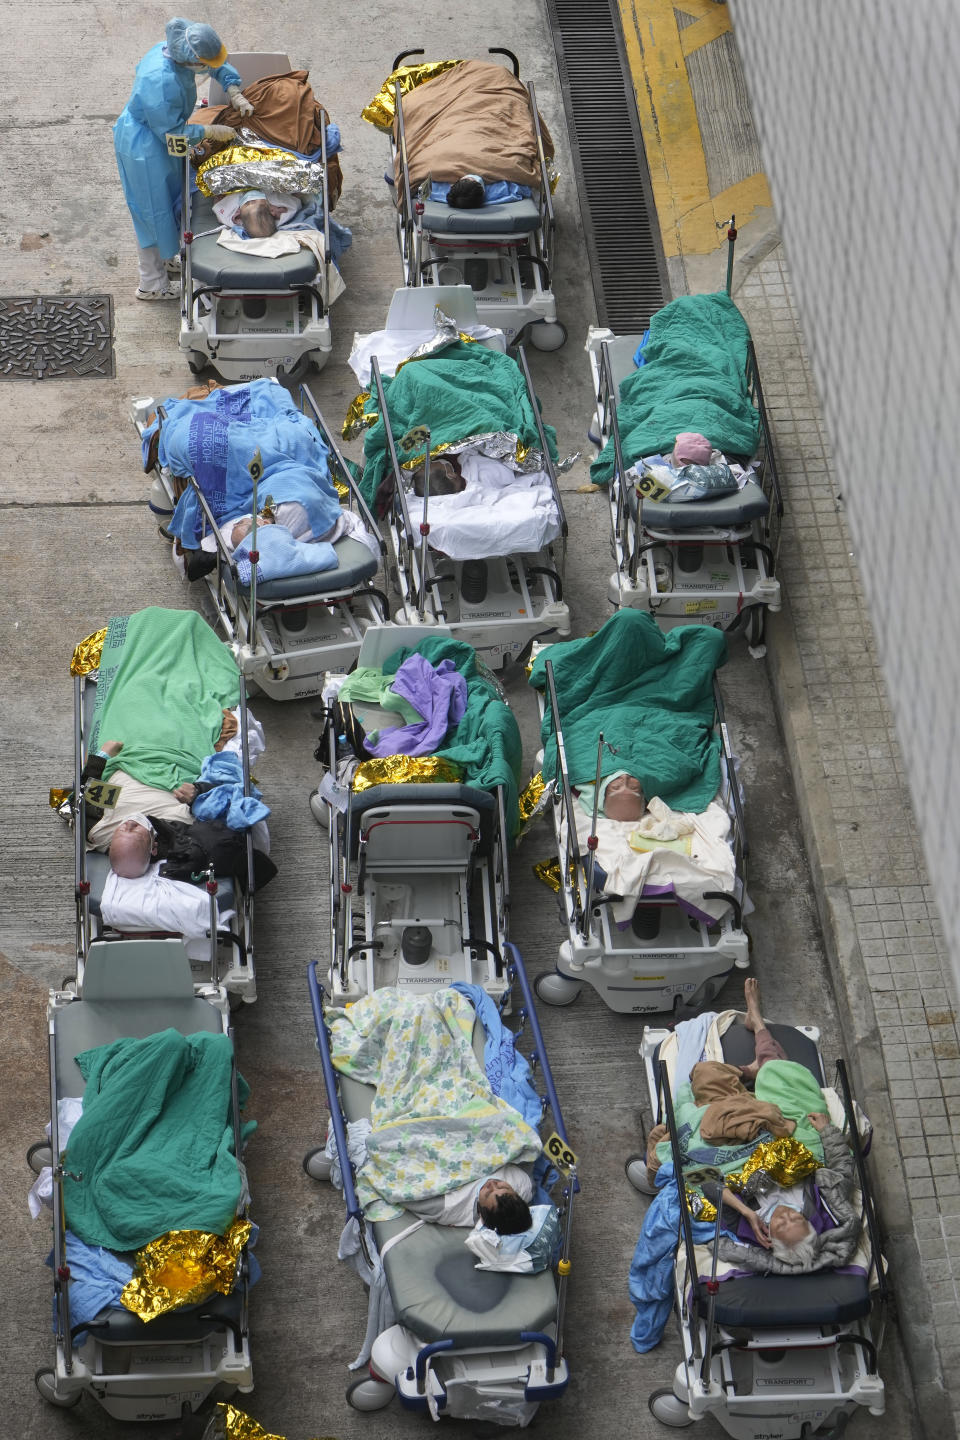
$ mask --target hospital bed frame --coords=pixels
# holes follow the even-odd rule
[[[97,672],[74,677],[74,786],[70,809],[74,832],[76,928],[76,975],[64,983],[83,996],[86,968],[92,947],[107,940],[122,954],[136,955],[145,935],[156,935],[154,931],[116,930],[106,925],[100,914],[99,898],[110,869],[107,855],[87,849],[87,800],[81,780],[96,697]],[[256,1001],[253,935],[254,901],[254,869],[252,840],[249,829],[246,834],[246,864],[242,876],[216,876],[209,868],[204,886],[210,902],[210,921],[206,941],[185,941],[198,988],[223,986],[234,1003]],[[240,676],[240,729],[244,795],[251,795],[245,686]],[[224,927],[217,923],[218,900],[224,909],[234,909],[234,916]]]
[[[462,230],[431,229],[429,196],[411,190],[400,84],[396,85],[397,138],[391,141],[391,162],[399,155],[401,177],[397,199],[397,233],[405,286],[469,283],[473,287],[480,321],[501,328],[511,346],[529,339],[536,350],[551,351],[560,348],[568,337],[565,327],[556,319],[556,301],[551,286],[551,273],[555,267],[556,229],[550,182],[533,82],[526,83],[539,160],[540,184],[534,200],[537,218],[524,233],[514,233],[508,228],[499,234],[494,223],[475,234],[479,211],[463,211]],[[519,80],[519,60],[509,49],[492,46],[487,53],[506,56]],[[410,58],[426,53],[420,48],[403,51],[393,61],[394,72]],[[497,210],[505,213],[512,207],[483,207],[483,213],[492,217]]]
[[[325,153],[314,158],[323,170],[322,200],[324,217],[323,238],[327,263],[319,266],[310,252],[303,251],[295,267],[296,282],[284,276],[286,257],[277,262],[256,256],[251,263],[252,280],[234,283],[208,278],[213,260],[233,265],[242,275],[241,256],[220,246],[217,254],[214,238],[223,228],[204,201],[202,221],[208,228],[195,232],[193,219],[200,204],[190,193],[191,166],[189,151],[184,158],[182,185],[181,286],[179,349],[186,354],[190,372],[199,375],[209,366],[230,383],[273,375],[305,358],[319,372],[325,365],[332,350],[328,266],[331,262],[328,177]],[[269,75],[288,72],[292,65],[287,54],[237,53],[227,57],[246,84]],[[218,84],[211,80],[210,102],[217,105],[228,100]],[[202,260],[195,261],[197,241],[206,241]],[[320,124],[325,135],[328,117],[323,111]],[[310,276],[309,260],[315,268]]]
[[[334,1004],[347,1004],[386,985],[419,991],[430,985],[445,986],[456,980],[479,985],[509,1011],[510,983],[504,956],[508,939],[510,900],[507,824],[503,786],[491,791],[456,783],[381,784],[341,797],[345,810],[329,800],[330,964],[326,979]],[[377,667],[401,645],[416,645],[421,639],[451,632],[391,626],[368,632],[357,664]],[[329,778],[337,775],[338,739],[329,708],[336,692],[332,683],[325,692],[325,724],[316,755],[325,762]],[[366,730],[403,722],[400,716],[358,701],[353,707]],[[408,944],[409,927],[425,927],[431,932],[428,954]]]
[[[189,963],[181,941],[149,939],[131,942],[125,947],[95,941],[89,953],[85,993],[51,989],[47,1011],[51,1117],[49,1145],[41,1141],[28,1151],[28,1162],[36,1172],[53,1162],[53,1281],[55,1365],[38,1370],[34,1380],[42,1397],[57,1408],[70,1408],[90,1393],[114,1419],[135,1422],[178,1419],[198,1409],[214,1389],[221,1396],[253,1389],[248,1320],[249,1259],[244,1246],[233,1291],[159,1317],[147,1324],[131,1311],[106,1309],[84,1325],[71,1324],[70,1272],[67,1264],[63,1196],[64,1167],[58,1135],[58,1099],[83,1094],[84,1083],[73,1057],[82,1050],[124,1037],[143,1038],[172,1027],[184,1035],[206,1032],[231,1036],[226,991],[210,985],[202,998],[195,994]],[[231,1113],[236,1154],[243,1155],[235,1062],[233,1066]]]
[[[552,664],[546,661],[547,689],[556,726],[559,775],[550,806],[560,863],[559,906],[568,938],[560,944],[555,971],[540,975],[534,985],[539,999],[554,1006],[572,1004],[586,982],[614,1012],[635,1014],[673,1011],[680,1018],[708,1005],[718,996],[732,968],[748,968],[750,941],[743,924],[748,849],[737,763],[731,746],[719,683],[713,675],[714,730],[720,742],[721,782],[718,798],[729,814],[736,879],[733,892],[704,891],[705,898],[725,902],[723,917],[711,923],[688,914],[676,896],[643,889],[632,919],[621,929],[611,917],[608,898],[594,881],[592,846],[582,852],[576,829],[576,809],[566,759]],[[538,691],[541,722],[545,711],[545,691]]]
[[[704,1278],[697,1260],[685,1187],[679,1186],[681,1221],[678,1262],[674,1269],[675,1311],[684,1351],[670,1388],[653,1392],[648,1405],[654,1416],[669,1427],[682,1428],[710,1413],[734,1440],[760,1440],[774,1434],[781,1440],[839,1440],[851,1416],[864,1407],[875,1417],[884,1413],[884,1385],[876,1367],[885,1332],[888,1292],[876,1208],[866,1167],[866,1144],[845,1061],[836,1060],[834,1086],[844,1111],[843,1129],[851,1143],[869,1261],[866,1277],[831,1270],[793,1276],[739,1275],[718,1283],[716,1276],[721,1217],[718,1212],[710,1277]],[[640,1050],[652,1111],[668,1127],[675,1175],[684,1174],[667,1064],[658,1055],[668,1031],[645,1027]],[[790,1059],[807,1066],[821,1087],[825,1080],[816,1027],[768,1026]],[[753,1035],[742,1026],[732,1025],[721,1038],[725,1061],[743,1065],[753,1060]]]
[[[564,1173],[553,1172],[553,1185],[560,1184],[561,1251],[555,1267],[556,1301],[549,1324],[475,1344],[454,1338],[426,1339],[398,1323],[375,1339],[368,1374],[347,1389],[347,1400],[354,1408],[367,1411],[383,1408],[397,1393],[404,1408],[430,1413],[434,1417],[497,1418],[497,1408],[527,1407],[523,1422],[504,1417],[504,1424],[528,1423],[540,1401],[559,1399],[568,1387],[569,1370],[564,1351],[564,1322],[570,1270],[574,1195],[580,1191],[575,1155],[569,1150],[568,1139],[527,975],[518,948],[509,942],[504,949],[509,982],[516,980],[522,995],[517,1046],[529,1022],[531,1043],[530,1066],[543,1077],[543,1113],[551,1112],[554,1133],[547,1138],[547,1154],[557,1159]],[[338,1156],[349,1157],[339,1073],[334,1068],[325,1011],[328,1002],[316,961],[308,967],[308,984],[325,1088]],[[341,1168],[347,1218],[357,1222],[362,1252],[369,1259],[368,1226],[358,1201],[352,1162],[348,1158]],[[462,1254],[462,1230],[428,1225],[423,1228],[433,1250]],[[494,1303],[502,1287],[489,1284],[495,1279],[515,1286],[543,1280],[543,1276],[492,1276],[474,1270],[476,1286],[488,1288]],[[481,1341],[484,1307],[480,1307],[476,1321]],[[501,1000],[502,1011],[509,988]]]
[[[596,402],[590,438],[599,446],[612,437],[615,457],[614,472],[607,487],[610,510],[611,550],[617,567],[609,582],[608,596],[615,609],[624,606],[649,610],[663,630],[689,624],[706,624],[729,631],[742,629],[751,648],[763,645],[767,613],[780,611],[780,582],[775,576],[779,550],[783,503],[775,451],[753,342],[748,343],[746,386],[759,418],[759,444],[753,462],[755,481],[750,509],[760,509],[760,494],[767,502],[763,513],[746,519],[738,496],[674,505],[685,528],[670,526],[663,520],[664,504],[649,503],[625,475],[630,466],[623,454],[618,418],[619,385],[633,370],[633,356],[641,340],[641,335],[615,336],[611,330],[591,327],[587,342]]]
[[[260,689],[275,701],[319,695],[327,669],[347,668],[354,662],[365,630],[389,619],[389,597],[374,584],[377,566],[364,544],[347,536],[337,542],[339,568],[311,576],[258,582],[254,566],[248,586],[240,583],[236,564],[206,499],[193,477],[178,477],[187,480],[194,490],[203,519],[203,535],[212,534],[216,541],[216,567],[203,577],[219,625],[251,692]],[[300,410],[312,420],[328,449],[332,478],[378,544],[382,559],[386,554],[386,543],[308,386],[300,385],[296,394]],[[161,518],[171,515],[176,503],[173,475],[158,462],[149,502],[151,510]],[[132,415],[141,436],[156,403],[149,399],[137,401]],[[264,480],[257,500],[268,498],[269,484]],[[156,408],[161,427],[166,417],[162,406]]]
[[[521,661],[534,640],[552,635],[567,636],[570,632],[570,612],[563,596],[568,524],[526,358],[521,346],[517,356],[538,430],[540,450],[560,522],[560,535],[536,553],[503,555],[485,560],[487,582],[484,596],[474,601],[465,596],[462,582],[463,566],[472,562],[450,559],[429,549],[429,504],[425,528],[412,521],[377,357],[371,360],[372,383],[385,429],[388,462],[394,478],[393,495],[387,521],[392,567],[402,604],[394,617],[399,624],[439,624],[449,627],[455,638],[473,646],[493,669]]]

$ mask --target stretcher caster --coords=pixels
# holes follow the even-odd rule
[[[346,1400],[351,1407],[361,1412],[372,1412],[386,1407],[394,1397],[396,1387],[392,1385],[369,1376],[354,1381],[346,1390]]]
[[[534,989],[537,997],[552,1006],[566,1006],[576,1000],[582,987],[579,982],[569,980],[558,972],[538,976],[534,983]]]
[[[325,1155],[325,1147],[319,1147],[308,1152],[304,1157],[302,1164],[304,1172],[313,1180],[329,1182],[332,1169],[332,1161]]]
[[[688,1428],[693,1422],[689,1416],[687,1404],[678,1399],[671,1389],[662,1389],[651,1393],[648,1402],[648,1407],[655,1418],[663,1424],[673,1428]]]
[[[69,1409],[75,1407],[82,1398],[82,1391],[78,1391],[65,1395],[58,1394],[55,1385],[55,1371],[51,1368],[41,1368],[36,1372],[34,1377],[36,1388],[43,1399],[48,1403],[59,1408]]]
[[[534,348],[540,351],[548,352],[557,350],[565,344],[567,339],[567,331],[564,325],[559,322],[540,321],[532,324],[529,331],[530,342]]]
[[[206,369],[208,364],[208,357],[201,352],[195,351],[190,351],[187,357],[188,368],[193,375],[198,376],[202,374]]]
[[[745,637],[750,648],[759,647],[765,644],[766,612],[766,605],[751,605],[747,610],[744,622]]]
[[[29,1147],[26,1156],[28,1166],[34,1173],[39,1175],[44,1168],[52,1166],[52,1152],[50,1143],[47,1140],[36,1142]]]

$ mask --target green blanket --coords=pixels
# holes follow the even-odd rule
[[[476,435],[504,432],[516,437],[524,447],[540,450],[541,445],[523,374],[515,359],[475,343],[455,342],[440,353],[405,363],[393,378],[382,379],[395,443],[416,426],[428,426],[431,433],[431,454],[439,447],[458,443]],[[371,508],[378,488],[388,470],[385,426],[382,415],[364,435],[364,469],[360,489]],[[558,458],[554,427],[544,426],[552,459]],[[400,454],[401,462],[423,459],[423,448]],[[377,396],[374,390],[364,406],[366,414],[377,413]]]
[[[111,618],[101,657],[97,698],[90,743],[91,753],[106,740],[122,740],[123,751],[105,765],[105,779],[119,768],[143,783],[171,792],[184,782],[196,781],[204,759],[212,753],[221,731],[224,709],[233,709],[239,702],[239,674],[229,651],[198,613],[150,607],[128,617]]]
[[[226,1035],[202,1033],[185,1036],[170,1028],[143,1039],[122,1038],[75,1056],[86,1082],[83,1113],[69,1137],[65,1163],[64,1196],[67,1227],[84,1242],[120,1251],[134,1250],[172,1229],[192,1229],[222,1234],[235,1216],[242,1188],[231,1121],[232,1044]],[[249,1090],[241,1078],[238,1089],[242,1105]]]
[[[406,1202],[439,1196],[487,1175],[504,1163],[534,1160],[541,1151],[540,1137],[506,1101],[493,1095],[485,1072],[473,1049],[472,1036],[476,1013],[469,999],[452,988],[412,995],[389,988],[373,992],[345,1010],[327,1012],[333,1062],[337,1069],[375,1087],[365,1159],[357,1172],[357,1195],[368,1219],[395,1219]]]
[[[518,825],[518,791],[522,762],[522,744],[516,719],[500,694],[496,683],[471,646],[463,642],[438,637],[422,640],[414,649],[434,666],[449,658],[466,680],[468,693],[466,711],[441,748],[433,753],[460,767],[464,783],[491,790],[502,784],[505,790],[505,806],[509,836],[515,835]],[[415,651],[405,646],[388,657],[383,666],[384,676],[392,676],[406,658]]]
[[[809,1113],[824,1113],[828,1110],[823,1094],[809,1070],[795,1062],[774,1059],[762,1065],[757,1075],[754,1093],[759,1100],[777,1105],[785,1117],[796,1121],[795,1138],[808,1148],[818,1161],[822,1162],[824,1154],[821,1136],[806,1118]],[[727,1175],[741,1168],[762,1138],[725,1145],[708,1145],[701,1138],[700,1125],[707,1106],[697,1106],[689,1082],[679,1087],[673,1100],[680,1148],[685,1161],[694,1166],[714,1166]],[[672,1160],[670,1141],[665,1140],[656,1147],[657,1158],[664,1162]]]
[[[649,614],[626,608],[613,615],[593,637],[553,645],[541,651],[532,667],[530,685],[546,689],[546,660],[553,662],[570,782],[576,786],[595,780],[598,736],[601,731],[607,744],[600,769],[603,776],[623,769],[640,780],[648,800],[658,795],[671,809],[700,813],[713,801],[720,784],[720,741],[713,729],[714,704],[712,686],[714,670],[726,661],[727,643],[722,631],[703,626],[679,627],[663,634]],[[552,711],[548,696],[541,733],[544,750],[543,775],[548,781],[557,775],[557,754]]]
[[[747,391],[746,377],[749,331],[737,307],[724,292],[679,297],[652,316],[644,365],[624,378],[619,389],[618,419],[624,463],[627,468],[645,456],[671,452],[679,432],[700,432],[728,456],[751,457],[757,446],[760,419]],[[615,458],[612,436],[591,467],[590,476],[594,485],[606,485],[614,473]]]

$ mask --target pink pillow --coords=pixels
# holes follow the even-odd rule
[[[699,432],[685,432],[677,435],[673,454],[673,458],[678,465],[688,464],[706,465],[710,463],[712,452],[711,442]]]

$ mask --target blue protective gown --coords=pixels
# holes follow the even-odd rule
[[[185,135],[192,145],[203,140],[203,126],[186,124],[197,103],[195,73],[164,54],[165,46],[162,42],[151,49],[137,67],[132,95],[113,128],[117,162],[126,200],[134,223],[138,244],[144,248],[156,246],[164,259],[171,258],[179,252],[180,236],[174,217],[174,205],[180,190],[183,161],[167,154],[165,137],[169,133]],[[208,72],[226,92],[231,86],[242,87],[242,78],[233,67],[226,63]]]

